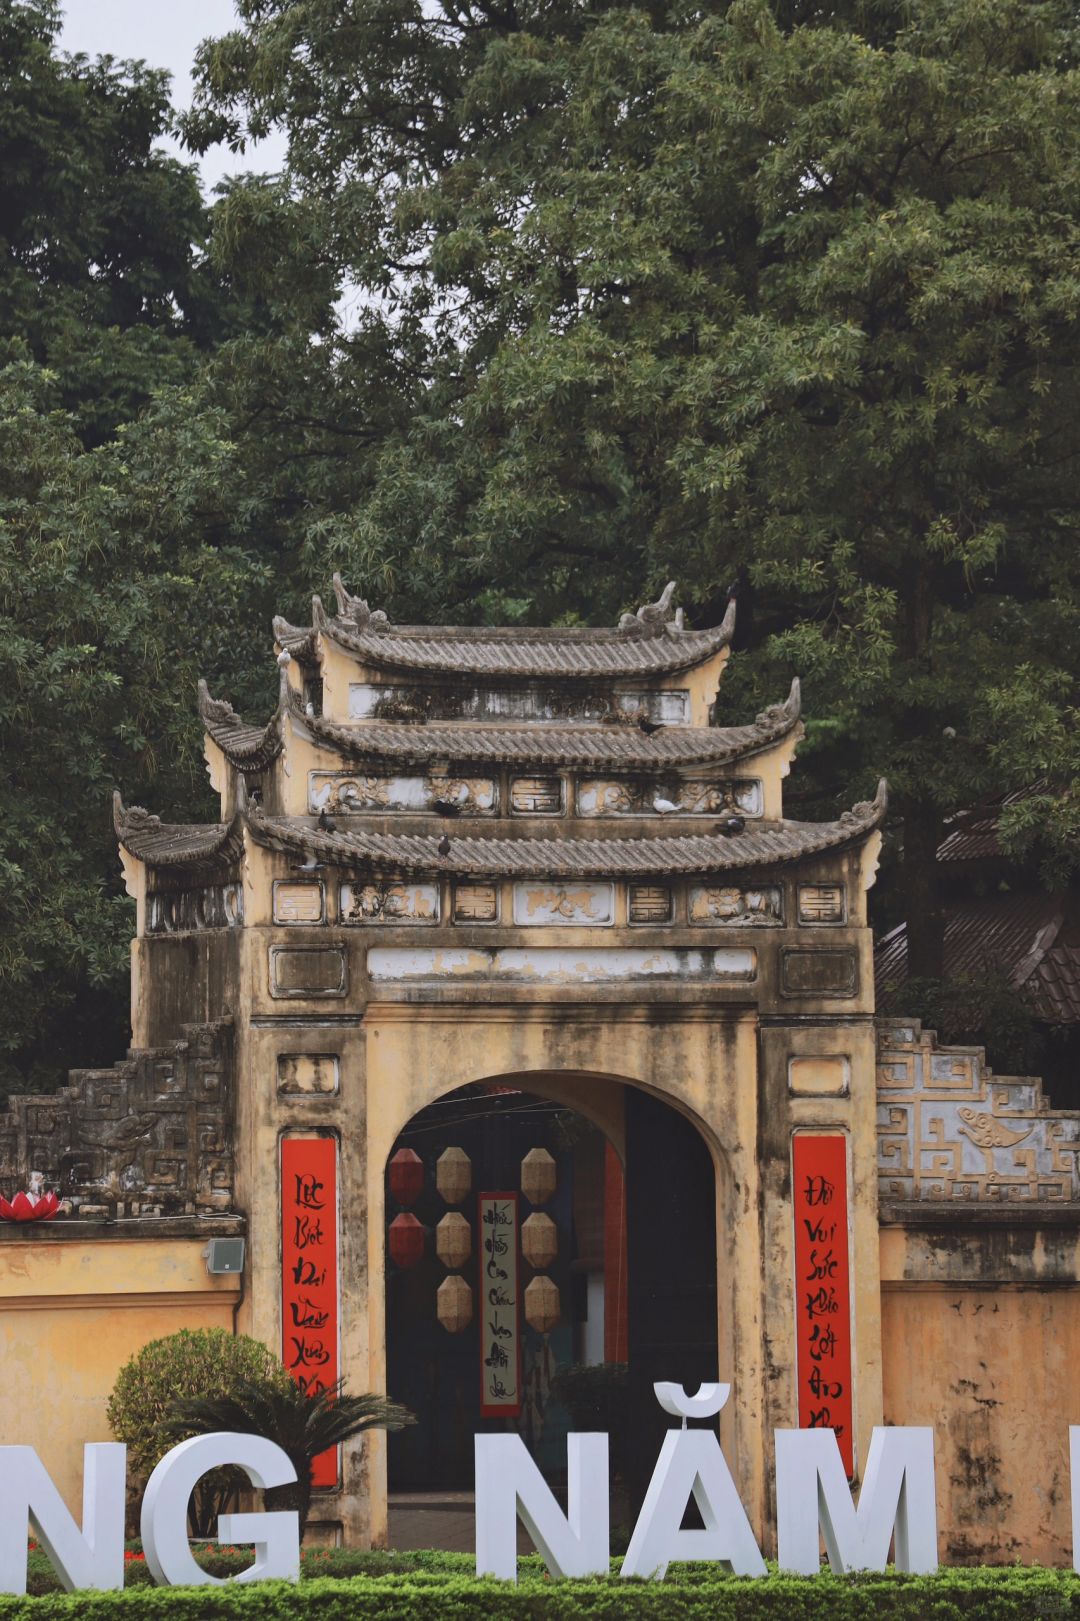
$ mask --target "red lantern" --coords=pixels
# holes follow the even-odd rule
[[[406,1208],[414,1204],[422,1191],[424,1180],[423,1162],[414,1150],[402,1147],[391,1158],[389,1164],[389,1184],[391,1193],[398,1204]]]
[[[411,1213],[401,1212],[394,1218],[389,1227],[389,1250],[391,1258],[398,1267],[406,1270],[417,1264],[424,1255],[426,1243],[425,1227]]]

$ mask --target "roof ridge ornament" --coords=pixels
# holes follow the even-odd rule
[[[669,619],[669,613],[676,588],[676,581],[669,581],[656,602],[642,605],[635,613],[625,612],[619,619],[618,630],[638,635],[645,634],[660,634],[667,630],[683,630],[682,610],[677,610],[674,616]]]
[[[388,615],[381,609],[371,609],[367,601],[361,597],[350,594],[344,585],[341,573],[335,571],[332,578],[338,617],[345,620],[359,632],[375,633],[389,629],[390,623]]]
[[[200,677],[198,681],[198,714],[203,722],[238,730],[244,726],[243,720],[230,703],[226,700],[213,698],[210,694],[206,680]]]
[[[838,820],[840,826],[847,827],[862,826],[866,824],[879,825],[884,819],[888,806],[888,788],[887,781],[883,776],[878,783],[874,800],[859,802],[841,814]]]
[[[792,723],[801,716],[801,681],[797,676],[792,679],[791,688],[786,699],[768,706],[755,716],[754,725],[762,730],[769,731],[786,723]]]
[[[162,827],[161,818],[143,807],[135,805],[125,806],[119,789],[114,789],[112,797],[114,830],[121,841],[129,833],[153,831]]]

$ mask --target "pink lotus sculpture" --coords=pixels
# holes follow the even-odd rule
[[[59,1208],[59,1198],[55,1192],[42,1192],[44,1179],[42,1173],[30,1173],[30,1192],[18,1192],[10,1202],[0,1196],[0,1218],[10,1221],[21,1222],[48,1220],[55,1216]]]

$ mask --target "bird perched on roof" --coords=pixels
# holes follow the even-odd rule
[[[653,802],[653,808],[662,815],[678,811],[678,806],[673,802],[668,799],[657,796]]]
[[[640,712],[636,719],[636,724],[641,732],[646,736],[650,736],[662,728],[662,723],[654,721],[645,714]]]
[[[329,816],[323,807],[319,813],[317,824],[320,830],[327,832],[332,832],[336,831],[336,822]]]
[[[746,827],[744,818],[736,814],[730,814],[721,820],[718,826],[718,831],[725,836],[735,836],[742,833]]]
[[[444,833],[438,842],[437,849],[440,856],[445,857],[450,853],[451,845],[451,841],[448,835]]]
[[[461,804],[455,801],[440,797],[435,797],[432,802],[433,808],[441,817],[458,817],[461,812]]]

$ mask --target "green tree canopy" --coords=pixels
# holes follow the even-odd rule
[[[288,183],[238,188],[221,204],[220,243],[247,244],[250,273],[280,297],[291,268],[273,251],[259,263],[252,239],[302,220],[304,244],[366,310],[360,325],[413,381],[408,410],[379,434],[357,499],[329,500],[308,557],[341,563],[396,611],[609,617],[669,575],[678,575],[699,616],[714,617],[732,579],[743,581],[745,657],[728,682],[728,709],[774,694],[788,670],[805,676],[811,728],[803,779],[823,806],[887,773],[901,817],[912,967],[940,967],[941,922],[932,858],[945,813],[987,790],[1073,777],[1080,570],[1075,513],[1080,83],[1072,8],[1027,0],[921,0],[824,6],[745,0],[696,7],[469,0],[241,0],[242,28],[201,52],[202,101],[186,127],[195,143],[288,130]],[[1074,860],[1078,805],[1070,795],[1044,798],[1015,836],[1038,841],[1057,881]],[[339,333],[321,356],[338,389],[364,364],[364,342]]]

